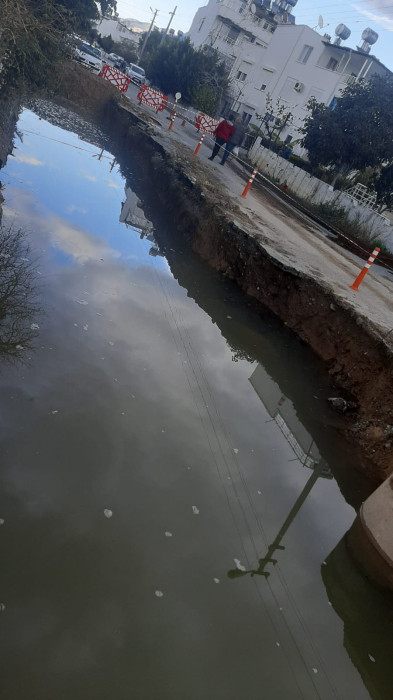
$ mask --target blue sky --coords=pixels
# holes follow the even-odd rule
[[[356,46],[360,41],[360,36],[363,29],[369,25],[381,35],[379,41],[373,52],[382,61],[393,71],[393,0],[335,0],[299,0],[296,10],[297,22],[307,24],[313,27],[317,25],[319,15],[322,15],[327,26],[326,31],[334,34],[334,29],[339,22],[343,22],[351,28],[352,36],[347,45]],[[173,26],[177,29],[188,30],[196,10],[207,3],[202,0],[152,0],[152,7],[159,9],[159,14],[157,20],[158,26],[165,26],[169,19],[169,13],[177,3],[178,9]],[[145,0],[118,0],[118,9],[121,17],[130,17],[144,21],[149,21],[152,15],[149,8],[150,3]]]

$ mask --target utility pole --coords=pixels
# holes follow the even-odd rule
[[[151,12],[153,12],[153,17],[148,31],[143,44],[138,60],[137,65],[139,66],[140,62],[142,58],[149,38],[153,29],[157,14],[159,13],[158,9],[154,10],[150,7]]]
[[[161,41],[161,45],[162,44],[167,36],[172,23],[175,15],[177,11],[178,7],[176,6],[173,11],[169,13],[170,15],[170,19],[168,24],[164,32],[163,31],[163,36]]]

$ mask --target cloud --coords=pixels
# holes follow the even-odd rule
[[[84,263],[90,261],[97,261],[103,258],[115,259],[120,257],[120,252],[112,248],[101,238],[88,232],[49,212],[40,209],[32,195],[16,188],[10,188],[8,204],[4,209],[4,214],[21,225],[27,230],[33,230],[42,234],[55,246],[72,257],[79,263]]]
[[[16,161],[22,163],[34,166],[43,166],[44,162],[41,161],[33,156],[29,156],[28,154],[18,153],[14,156],[14,157]]]
[[[85,208],[72,204],[70,204],[66,209],[67,212],[71,214],[74,213],[78,213],[84,215],[86,215],[88,212],[89,211]]]
[[[112,180],[107,180],[107,184],[109,188],[114,189],[121,189],[121,187],[119,184]]]
[[[379,25],[388,31],[393,32],[393,7],[392,0],[369,0],[369,9],[356,4],[353,5],[353,8],[362,15],[371,21]]]
[[[83,173],[81,174],[83,178],[91,182],[97,182],[97,178],[96,176]]]

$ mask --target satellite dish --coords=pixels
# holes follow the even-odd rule
[[[321,29],[325,28],[324,27],[324,20],[322,16],[323,15],[320,15],[318,21],[318,27]]]
[[[177,103],[181,98],[182,96],[180,92],[178,92],[175,95],[175,99]]]
[[[256,14],[257,8],[254,2],[252,5],[251,3],[250,10],[252,14]]]

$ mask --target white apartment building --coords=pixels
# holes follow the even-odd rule
[[[266,114],[266,96],[270,95],[274,105],[279,99],[293,115],[293,121],[280,135],[281,140],[291,141],[301,137],[299,132],[307,113],[307,102],[313,97],[325,104],[334,106],[334,101],[350,82],[371,78],[374,74],[387,75],[391,72],[375,57],[369,54],[370,45],[364,41],[361,49],[354,49],[339,43],[333,43],[330,37],[321,35],[306,25],[280,25],[276,30],[260,64],[253,64],[245,78],[238,75],[232,77],[236,84],[244,83],[240,99],[233,106],[233,111],[242,114],[252,114],[252,123],[257,121],[256,114]],[[365,30],[364,35],[375,38]],[[338,31],[343,31],[342,26]]]
[[[127,42],[135,46],[139,46],[140,33],[134,32],[130,29],[118,18],[109,18],[103,17],[100,21],[96,23],[96,30],[101,37],[111,36],[116,43]]]
[[[390,72],[380,61],[369,53],[371,46],[379,37],[371,30],[364,30],[362,47],[354,49],[341,44],[349,38],[350,32],[344,25],[339,25],[334,43],[328,35],[322,35],[308,26],[295,24],[295,17],[288,11],[296,6],[297,0],[272,2],[267,0],[251,3],[245,0],[209,0],[208,4],[197,11],[188,35],[196,48],[204,46],[216,49],[227,65],[231,87],[231,97],[224,106],[224,111],[241,115],[246,123],[260,123],[259,115],[266,115],[266,99],[269,94],[274,105],[279,99],[293,115],[293,121],[280,133],[280,138],[289,142],[300,138],[300,130],[307,112],[307,103],[312,96],[326,104],[332,104],[349,82],[369,77],[376,73],[385,75]]]

